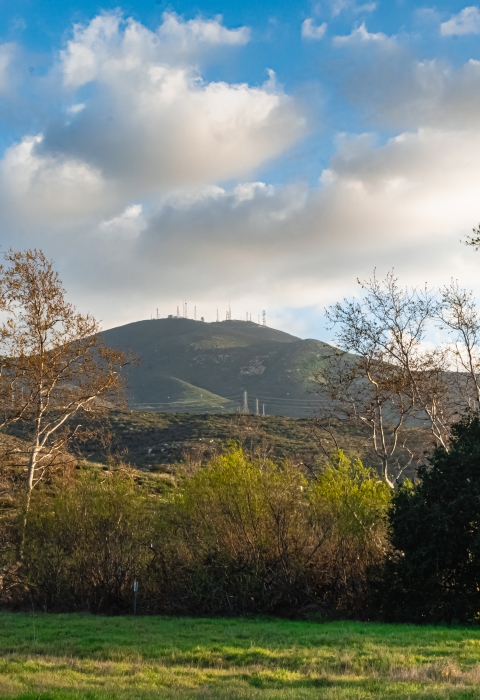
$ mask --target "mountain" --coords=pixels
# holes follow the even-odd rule
[[[257,398],[260,414],[264,408],[267,415],[282,415],[294,417],[311,416],[316,404],[312,376],[333,351],[332,347],[318,340],[303,340],[287,333],[246,321],[226,321],[210,323],[175,317],[171,318],[140,321],[104,331],[103,335],[107,345],[132,351],[142,359],[140,366],[129,369],[128,386],[128,399],[131,407],[161,411],[196,412],[233,412],[242,407],[246,390],[249,412],[255,412]]]

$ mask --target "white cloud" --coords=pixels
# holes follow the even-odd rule
[[[250,39],[250,30],[246,27],[241,27],[237,29],[228,29],[221,24],[221,17],[211,20],[195,19],[184,22],[174,13],[167,13],[163,14],[163,24],[159,27],[157,34],[162,42],[175,43],[175,48],[180,47],[186,51],[199,44],[226,45],[245,45]]]
[[[42,135],[34,137],[26,137],[18,144],[7,149],[0,164],[0,206],[4,220],[19,230],[29,230],[30,226],[55,227],[87,224],[117,207],[119,201],[111,186],[106,183],[98,169],[78,159],[36,154],[36,150],[42,141]]]
[[[325,22],[318,26],[314,24],[312,18],[307,18],[302,24],[301,33],[302,37],[307,39],[318,40],[322,39],[326,33],[327,27],[327,23]]]
[[[357,14],[365,12],[373,12],[377,6],[377,2],[358,3],[357,0],[331,0],[331,4],[332,12],[333,16],[337,16],[343,12],[348,11],[353,12]]]
[[[470,6],[465,8],[459,13],[440,25],[440,32],[442,36],[450,36],[472,34],[480,34],[480,11],[478,7],[474,6]]]
[[[146,66],[181,63],[187,66],[190,59],[203,50],[223,46],[240,46],[246,44],[250,37],[250,30],[246,26],[231,30],[221,25],[221,18],[210,20],[199,19],[184,21],[173,13],[164,13],[162,23],[155,33],[132,19],[125,21],[119,11],[102,14],[96,17],[88,25],[75,25],[72,39],[68,43],[66,48],[61,54],[64,82],[67,87],[77,88],[96,79],[121,73],[128,75],[134,74]]]
[[[182,24],[176,16],[167,15],[157,35],[133,20],[123,23],[119,13],[98,16],[86,27],[75,27],[74,37],[60,58],[65,85],[70,89],[92,84],[91,96],[82,110],[63,123],[53,122],[45,131],[45,137],[38,151],[66,158],[84,159],[98,169],[107,180],[114,180],[136,199],[156,190],[232,178],[250,171],[264,161],[280,153],[306,131],[305,120],[293,101],[276,85],[273,73],[262,87],[216,82],[206,83],[188,63],[178,61],[175,52],[173,65],[165,61],[168,52],[159,36],[168,36],[170,41],[177,30],[181,33],[179,43],[203,41],[233,43],[243,41],[246,36],[225,29],[217,22],[196,21]]]
[[[480,183],[477,154],[480,147],[480,132],[428,128],[404,133],[378,147],[372,134],[339,137],[337,152],[317,189],[300,186],[273,187],[260,182],[245,182],[230,190],[213,186],[180,190],[148,210],[134,204],[109,217],[97,213],[99,224],[79,226],[75,217],[70,230],[67,226],[53,231],[29,221],[30,239],[61,258],[63,271],[74,291],[95,306],[96,313],[112,324],[148,315],[158,305],[162,313],[172,313],[178,300],[186,297],[213,318],[215,304],[224,299],[232,298],[242,308],[324,306],[350,290],[356,277],[368,275],[375,265],[382,272],[394,266],[405,282],[419,283],[427,280],[434,285],[457,275],[466,284],[478,281],[475,256],[458,243],[477,220]],[[49,207],[62,206],[50,201]]]
[[[16,45],[12,43],[5,43],[0,45],[0,92],[4,92],[10,87],[9,70],[13,59],[16,53],[17,49]]]
[[[347,93],[354,105],[364,110],[371,122],[401,129],[414,129],[421,126],[450,129],[480,129],[480,61],[472,59],[456,69],[441,61],[435,60],[415,61],[398,46],[396,51],[383,52],[382,61],[361,65],[348,76]]]
[[[382,144],[374,133],[337,135],[336,152],[315,187],[293,185],[276,188],[249,174],[266,159],[283,152],[305,129],[305,121],[295,102],[277,86],[273,75],[260,87],[203,81],[191,62],[205,42],[203,33],[172,15],[163,20],[175,30],[152,32],[139,24],[108,13],[77,29],[61,58],[64,106],[62,120],[45,125],[44,135],[27,136],[8,149],[0,165],[0,220],[3,247],[35,245],[54,258],[73,300],[111,325],[150,316],[152,308],[170,314],[183,297],[197,305],[198,314],[213,317],[216,304],[229,298],[242,309],[321,307],[349,293],[356,277],[395,267],[405,282],[442,282],[454,276],[478,286],[478,256],[458,243],[480,218],[478,153],[480,149],[480,63],[472,60],[456,71],[437,61],[415,62],[398,48],[382,52],[382,60],[360,65],[353,78],[361,108],[374,119],[396,125],[401,133]],[[370,34],[364,24],[339,43],[395,44],[385,34]],[[208,38],[208,46],[225,52],[238,40]],[[212,35],[221,36],[219,19]]]
[[[366,43],[386,44],[394,43],[393,39],[382,32],[376,33],[370,33],[366,28],[365,23],[362,23],[361,25],[353,30],[350,35],[341,36],[337,36],[333,39],[333,43],[337,46],[352,45]]]

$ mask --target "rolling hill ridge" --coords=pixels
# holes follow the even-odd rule
[[[141,321],[103,331],[105,342],[110,346],[132,351],[141,358],[141,366],[130,368],[128,380],[128,400],[131,407],[149,410],[181,412],[233,412],[243,407],[244,392],[247,391],[249,412],[255,412],[257,398],[260,414],[265,410],[266,415],[282,415],[296,417],[311,416],[316,404],[312,376],[334,350],[329,345],[317,340],[303,340],[287,333],[246,321],[226,321],[210,323],[182,318],[168,318]]]

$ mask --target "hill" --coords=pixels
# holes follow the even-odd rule
[[[359,456],[367,465],[378,466],[378,461],[372,452],[370,441],[358,426],[344,421],[332,421],[329,432],[322,430],[310,419],[294,419],[282,416],[257,416],[241,414],[225,415],[218,414],[160,413],[141,411],[112,411],[109,415],[105,431],[82,445],[80,456],[94,462],[105,463],[110,455],[144,471],[159,474],[175,474],[189,464],[205,464],[208,459],[222,451],[226,443],[232,440],[240,444],[249,452],[258,452],[276,461],[287,459],[292,460],[308,473],[317,472],[326,462],[328,457],[338,446],[352,456]],[[409,440],[419,454],[431,449],[431,435],[425,430],[409,428]],[[400,445],[395,455],[402,466],[410,461],[410,453]],[[406,476],[415,476],[416,463],[406,470]],[[110,438],[107,442],[104,438],[107,433]]]
[[[312,415],[316,405],[312,375],[333,351],[332,347],[318,340],[303,340],[287,333],[245,321],[226,321],[211,323],[175,318],[140,321],[104,331],[103,336],[108,346],[131,350],[141,358],[141,366],[129,369],[128,398],[131,407],[145,410],[203,412],[208,411],[232,413],[243,406],[244,392],[247,391],[249,412],[255,412],[257,398],[260,414],[305,417]]]

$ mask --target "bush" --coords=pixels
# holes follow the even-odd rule
[[[133,582],[140,577],[145,579],[152,556],[148,541],[151,519],[146,495],[135,485],[130,471],[122,469],[108,472],[82,471],[73,487],[52,496],[40,492],[32,502],[27,527],[24,558],[29,580],[38,603],[46,609],[79,609],[97,612],[119,612],[131,609]]]
[[[270,461],[247,457],[241,449],[231,448],[226,454],[217,458],[187,482],[170,505],[170,525],[165,528],[166,517],[162,521],[164,529],[157,541],[157,554],[163,578],[162,590],[170,589],[170,598],[179,609],[192,612],[241,614],[254,612],[296,615],[310,611],[319,611],[329,615],[366,615],[366,592],[369,567],[383,560],[386,544],[386,516],[390,491],[371,470],[364,468],[360,461],[352,462],[341,453],[316,482],[308,482],[292,463],[277,465]]]
[[[289,461],[277,465],[269,460],[246,456],[241,449],[232,446],[165,496],[150,495],[133,479],[134,470],[81,471],[77,479],[52,496],[51,489],[34,494],[26,532],[23,562],[34,601],[46,609],[117,613],[131,610],[133,582],[139,580],[139,612],[211,614],[234,614],[257,613],[296,616],[316,613],[326,616],[369,616],[368,585],[370,571],[381,566],[387,545],[386,522],[390,491],[373,471],[339,453],[317,480],[309,480]]]
[[[389,559],[387,566],[385,616],[393,620],[419,622],[461,621],[468,622],[476,621],[480,615],[480,423],[479,416],[468,416],[453,427],[449,450],[440,447],[435,450],[427,465],[419,470],[420,481],[415,484],[406,482],[394,497],[390,514],[392,541],[397,553]]]

